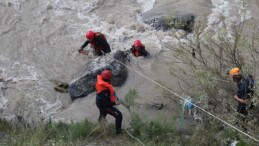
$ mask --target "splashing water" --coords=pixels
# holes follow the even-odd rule
[[[231,27],[234,25],[238,25],[243,22],[251,18],[251,11],[249,11],[247,6],[245,2],[242,0],[212,0],[212,5],[215,7],[212,9],[212,13],[209,15],[208,20],[208,26],[205,31],[209,30],[213,30],[215,33],[214,39],[215,38],[216,40],[220,34],[222,28],[225,28],[226,30],[225,38],[232,38],[232,34],[233,34]]]

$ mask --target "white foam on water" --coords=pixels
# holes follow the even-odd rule
[[[143,9],[142,7],[142,13],[146,12],[150,10],[154,7],[156,0],[137,0],[138,3],[142,4]],[[137,16],[137,20],[140,22],[144,21],[142,19],[142,18],[141,14],[138,14]]]
[[[0,62],[1,66],[0,68],[1,72],[1,76],[4,78],[4,82],[9,81],[13,83],[23,82],[23,84],[12,84],[12,88],[16,89],[21,92],[24,91],[25,98],[32,101],[38,106],[36,106],[41,112],[41,116],[45,118],[47,118],[62,108],[62,103],[58,96],[54,93],[52,93],[53,91],[52,87],[50,85],[48,80],[44,77],[43,73],[34,66],[23,63],[17,61],[13,61],[10,59],[4,56],[0,55]],[[1,89],[0,91],[0,110],[5,110],[7,107],[8,103],[13,101],[8,101],[8,97],[5,97]],[[30,82],[28,84],[29,87],[34,86],[28,89],[27,84],[28,80],[36,83],[32,85],[31,86]],[[5,88],[4,84],[0,81],[0,89]],[[36,109],[32,109],[24,107],[20,107],[29,110],[35,110],[36,112]],[[52,98],[56,99],[54,101],[52,100],[47,100],[50,99],[54,99]],[[11,115],[6,115],[5,119],[6,118]]]
[[[137,0],[137,2],[143,5],[143,11],[141,12],[146,12],[150,10],[154,7],[156,0]]]
[[[55,12],[56,16],[62,16],[68,14],[72,14],[74,12],[78,12],[78,17],[81,19],[85,19],[85,17],[84,13],[87,13],[94,9],[96,7],[93,3],[87,2],[83,0],[75,1],[56,0],[50,2],[55,6]]]
[[[6,5],[13,4],[15,9],[16,10],[18,10],[16,11],[20,10],[21,6],[21,3],[25,1],[26,0],[5,0]]]
[[[160,43],[160,37],[164,38],[164,36],[163,32],[158,32],[154,31],[148,26],[144,24],[143,24],[144,29],[147,29],[147,31],[141,32],[138,31],[127,27],[119,27],[115,24],[111,24],[104,21],[97,16],[97,15],[93,14],[93,15],[89,17],[85,16],[87,20],[88,23],[83,25],[84,26],[84,30],[90,30],[102,32],[107,38],[110,44],[112,51],[129,49],[133,43],[134,41],[133,39],[131,42],[127,41],[131,38],[140,39],[144,45],[147,44],[151,44],[155,46],[151,48],[147,48],[147,50],[154,54],[158,53],[163,47]],[[174,41],[172,42],[177,43],[176,39],[172,37],[168,36],[164,39],[166,39],[169,41]],[[85,35],[85,31],[81,31],[80,35],[84,36]]]
[[[231,143],[230,146],[236,146],[239,142],[240,141],[235,141]]]
[[[59,100],[54,101],[56,102],[51,102],[44,99],[45,98],[41,98],[37,101],[41,104],[40,110],[44,118],[47,119],[51,116],[56,113],[61,109],[63,105],[61,101]]]
[[[226,31],[224,35],[226,38],[232,38],[233,31],[231,29],[233,25],[237,25],[251,18],[251,11],[248,10],[246,3],[242,0],[212,0],[212,4],[214,8],[212,8],[212,12],[208,17],[208,22],[207,26],[208,26],[205,31],[212,30],[216,33],[215,34],[214,38],[217,38],[219,34],[223,32],[222,31],[223,27]]]
[[[39,80],[40,76],[40,74],[36,69],[35,67],[30,65],[24,64],[21,63],[17,61],[13,61],[6,57],[0,55],[0,59],[1,65],[2,65],[0,69],[4,70],[3,71],[2,75],[5,79],[6,80],[12,80],[12,82],[18,82],[22,80],[30,80],[35,81]]]
[[[4,82],[0,82],[0,110],[1,112],[7,108],[7,104],[8,100],[7,97],[5,97],[3,93],[2,88],[5,88],[4,84],[2,83]]]
[[[125,44],[125,40],[135,35],[139,34],[140,33],[135,30],[124,27],[119,27],[115,25],[117,24],[110,24],[106,22],[104,22],[101,18],[94,14],[90,15],[92,16],[83,15],[81,12],[80,18],[82,18],[86,19],[87,23],[83,24],[80,29],[85,31],[81,31],[79,35],[84,36],[85,36],[85,32],[90,30],[100,32],[104,34],[110,43],[112,51],[113,50],[123,50],[123,48],[128,47],[130,47],[130,45]],[[114,46],[112,45],[114,44],[110,42],[120,42],[120,45]]]

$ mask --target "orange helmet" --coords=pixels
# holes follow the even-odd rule
[[[103,79],[108,80],[112,78],[112,71],[108,70],[104,70],[103,72],[102,70],[101,76]]]
[[[240,75],[241,74],[241,70],[237,67],[232,68],[229,72],[229,76],[232,78],[233,76]]]
[[[140,40],[136,40],[133,45],[133,46],[137,47],[141,47],[142,45],[141,41]]]
[[[86,39],[91,40],[94,38],[94,32],[92,31],[88,31],[86,34]]]

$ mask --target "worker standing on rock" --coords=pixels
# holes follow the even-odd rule
[[[248,95],[250,91],[251,90],[249,86],[250,84],[249,80],[245,78],[241,75],[241,70],[239,68],[235,67],[236,68],[232,68],[229,72],[229,76],[233,79],[233,81],[237,83],[237,92],[235,96],[234,94],[234,99],[239,102],[238,103],[237,112],[238,112],[246,116],[248,115],[248,113],[246,109],[246,105],[247,106],[250,99],[250,96]]]
[[[95,87],[97,91],[96,102],[96,104],[100,112],[100,117],[99,115],[98,121],[102,124],[106,118],[106,115],[109,114],[113,116],[116,120],[115,119],[116,130],[116,134],[120,134],[122,131],[121,127],[122,121],[122,114],[119,110],[114,107],[114,105],[119,105],[120,103],[118,98],[115,93],[114,87],[111,85],[110,81],[112,77],[112,72],[109,70],[105,70],[100,73],[102,74],[97,76],[97,81]]]
[[[88,31],[86,34],[86,39],[87,39],[84,44],[83,44],[79,50],[79,53],[86,55],[90,54],[88,53],[90,52],[86,50],[82,50],[90,43],[92,48],[94,49],[94,54],[98,56],[105,55],[106,53],[110,53],[111,51],[110,46],[107,41],[105,36],[102,33],[98,32]]]

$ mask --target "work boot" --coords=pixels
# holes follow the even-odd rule
[[[107,121],[106,117],[102,117],[98,119],[99,124],[100,122],[101,127],[105,129],[106,127],[107,129]]]
[[[249,106],[249,109],[254,109],[255,107],[255,106],[252,101]]]

